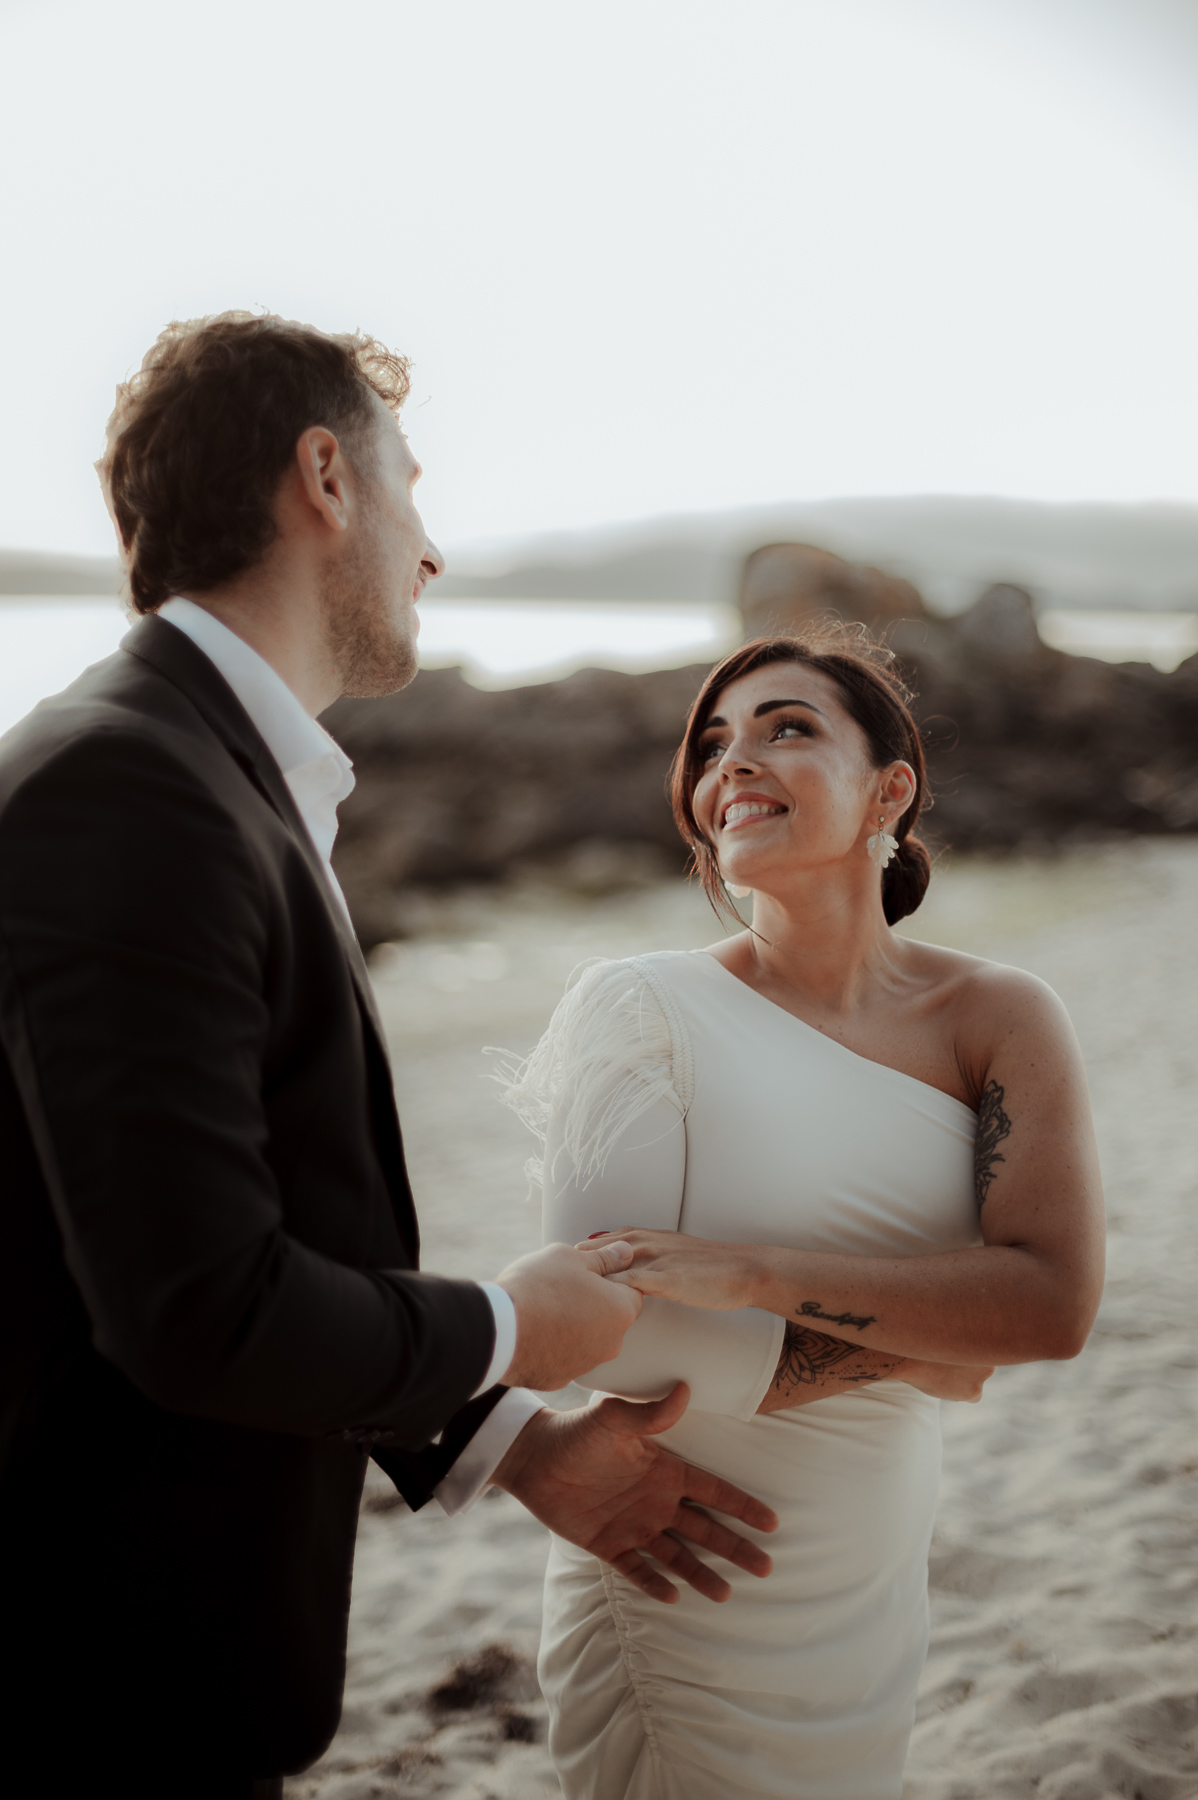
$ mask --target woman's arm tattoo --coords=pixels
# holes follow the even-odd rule
[[[876,1321],[876,1316],[858,1316],[845,1312],[833,1315],[823,1310],[820,1301],[810,1299],[804,1301],[796,1311],[798,1316],[819,1318],[842,1326],[863,1330]]]
[[[784,1328],[784,1341],[773,1384],[777,1392],[789,1392],[801,1386],[851,1384],[880,1380],[903,1359],[895,1357],[884,1358],[857,1345],[788,1322]],[[852,1371],[841,1370],[829,1384],[827,1379],[844,1363],[854,1358],[864,1359],[861,1366]]]
[[[974,1162],[976,1200],[979,1210],[984,1205],[996,1173],[995,1165],[1006,1161],[997,1147],[1009,1136],[1012,1126],[1011,1119],[1003,1108],[1004,1088],[992,1079],[984,1089],[980,1100]]]

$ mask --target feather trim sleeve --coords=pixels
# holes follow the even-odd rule
[[[522,1062],[500,1051],[496,1077],[504,1084],[503,1101],[529,1128],[540,1142],[542,1155],[529,1161],[528,1173],[536,1183],[545,1180],[543,1158],[551,1118],[557,1118],[560,1130],[549,1179],[557,1179],[559,1158],[568,1157],[578,1186],[584,1187],[601,1173],[612,1151],[631,1125],[664,1098],[685,1118],[693,1092],[693,1062],[686,1030],[667,986],[645,960],[634,958],[621,961],[595,960],[577,969],[539,1044]]]

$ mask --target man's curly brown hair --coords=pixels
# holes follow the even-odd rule
[[[374,395],[396,414],[410,391],[408,361],[361,333],[333,335],[272,315],[229,313],[168,325],[145,356],[140,370],[118,388],[104,455],[97,465],[125,552],[133,608],[149,614],[175,593],[206,591],[260,561],[275,535],[275,497],[301,434],[314,425],[338,433],[356,467],[369,474],[377,415]]]

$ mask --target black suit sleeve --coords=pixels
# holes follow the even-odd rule
[[[391,1270],[364,1271],[321,1255],[289,1233],[267,1151],[263,1058],[270,1022],[263,975],[273,953],[267,875],[230,812],[185,761],[120,728],[90,734],[58,752],[11,795],[0,820],[0,1025],[74,1282],[84,1299],[97,1350],[163,1408],[260,1429],[314,1436],[341,1433],[417,1451],[466,1403],[486,1370],[495,1339],[491,1307],[477,1284]]]
[[[447,1475],[497,1404],[509,1390],[504,1385],[496,1385],[471,1401],[450,1419],[436,1444],[414,1453],[380,1445],[372,1448],[373,1459],[391,1479],[411,1510],[416,1511],[428,1502],[437,1486]]]

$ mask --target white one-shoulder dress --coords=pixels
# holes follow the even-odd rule
[[[784,1321],[758,1309],[716,1313],[649,1299],[618,1360],[589,1373],[584,1386],[637,1399],[660,1398],[681,1378],[693,1391],[687,1415],[659,1440],[681,1457],[731,1480],[775,1509],[781,1527],[763,1542],[775,1561],[766,1581],[721,1564],[734,1596],[717,1606],[683,1585],[677,1605],[660,1605],[598,1560],[555,1537],[549,1561],[539,1674],[551,1713],[550,1746],[567,1800],[897,1800],[927,1636],[927,1557],[941,1468],[938,1403],[898,1380],[869,1385],[792,1410],[756,1416],[780,1357]],[[861,1255],[924,1255],[979,1242],[972,1173],[976,1115],[944,1092],[847,1050],[750,989],[704,951],[591,964],[567,994],[536,1051],[516,1074],[508,1099],[542,1138],[545,1239],[574,1242],[598,1230],[653,1226],[710,1238]]]

